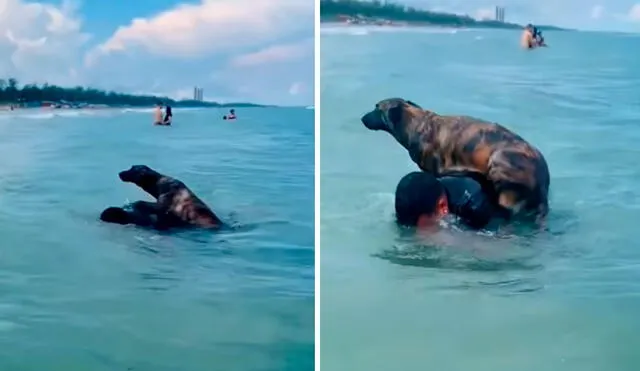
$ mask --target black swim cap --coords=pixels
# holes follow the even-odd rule
[[[424,172],[413,172],[404,176],[400,181],[397,186],[395,194],[395,207],[397,222],[402,225],[416,226],[418,220],[421,215],[432,215],[436,210],[437,203],[440,198],[445,192],[443,185],[431,174]]]

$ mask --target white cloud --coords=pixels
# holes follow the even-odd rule
[[[186,88],[182,88],[177,90],[172,93],[171,92],[168,96],[174,99],[182,100],[183,99],[189,99],[193,98],[194,94],[194,88],[192,87],[188,87]]]
[[[475,18],[478,20],[491,20],[495,18],[495,10],[490,8],[481,8],[483,9],[479,9],[476,11]]]
[[[0,57],[0,78],[15,77],[21,83],[47,83],[67,86],[82,85],[131,93],[167,95],[176,98],[191,98],[193,85],[203,86],[207,99],[262,102],[277,104],[307,104],[312,100],[313,70],[313,0],[203,0],[198,4],[180,5],[144,18],[135,19],[124,23],[111,35],[88,45],[89,35],[84,31],[95,23],[90,19],[83,23],[77,7],[68,0],[57,4],[33,2],[37,0],[0,0]],[[295,96],[288,93],[295,81],[301,82],[294,90]],[[207,78],[214,70],[220,76],[216,79]],[[87,66],[86,61],[102,62]]]
[[[65,0],[60,6],[19,0],[0,0],[0,53],[4,58],[0,59],[0,76],[10,76],[15,77],[24,82],[40,82],[73,81],[78,75],[72,73],[72,67],[78,59],[81,46],[88,40],[89,36],[81,31],[81,23],[73,3]]]
[[[628,13],[628,18],[632,21],[636,22],[640,22],[640,3],[633,5],[630,9]]]
[[[303,91],[304,87],[304,85],[300,82],[295,82],[290,86],[288,91],[290,95],[294,95],[292,96],[298,95]]]
[[[289,33],[313,21],[313,7],[310,0],[203,0],[198,4],[184,4],[151,17],[134,19],[129,25],[118,28],[110,38],[91,51],[87,56],[86,62],[90,65],[102,56],[135,48],[141,48],[153,54],[169,57],[188,57],[201,56],[217,52],[235,50],[241,47],[257,45]]]
[[[314,48],[313,39],[308,39],[301,42],[295,43],[270,46],[256,52],[238,56],[232,59],[231,65],[235,67],[242,67],[255,66],[270,63],[276,63],[297,60],[313,54]]]
[[[591,8],[590,17],[593,19],[598,19],[602,18],[604,11],[604,7],[600,5],[596,5]]]

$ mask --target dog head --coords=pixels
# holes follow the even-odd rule
[[[362,116],[361,121],[369,130],[383,130],[392,133],[405,122],[413,117],[416,110],[422,111],[422,108],[418,105],[408,100],[400,98],[390,98],[381,101],[376,104],[374,109]]]
[[[135,184],[153,196],[157,198],[158,196],[157,184],[163,175],[145,165],[133,165],[130,169],[119,172],[119,178],[124,182],[129,182]]]

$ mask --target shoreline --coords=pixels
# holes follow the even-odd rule
[[[12,103],[8,102],[0,102],[0,112],[8,111],[29,110],[39,109],[44,110],[94,110],[117,109],[139,109],[152,108],[155,106],[147,105],[118,105],[73,103],[63,105],[58,103],[54,104],[44,104],[26,105],[16,102]],[[257,108],[270,107],[272,106],[247,103],[230,103],[228,104],[212,103],[210,104],[197,105],[169,104],[173,108],[235,108],[239,107],[246,108]]]
[[[494,30],[517,31],[521,31],[524,27],[517,25],[506,27],[502,27],[487,25],[466,25],[462,26],[453,24],[438,24],[426,22],[391,21],[388,23],[369,23],[365,22],[359,23],[355,23],[347,22],[335,19],[326,19],[320,21],[320,26],[339,26],[347,28],[362,28],[366,27],[385,28],[426,28],[449,29],[483,29]],[[543,26],[538,26],[538,28],[544,31],[552,30],[553,31],[572,31],[574,30],[555,27]]]
[[[0,113],[32,111],[43,111],[47,112],[64,111],[82,111],[115,110],[123,110],[127,109],[138,110],[147,110],[151,111],[156,107],[152,106],[108,105],[97,105],[81,107],[62,107],[40,106],[19,106],[15,104],[4,103],[0,103]],[[286,106],[268,105],[246,104],[221,104],[214,106],[203,105],[201,106],[171,106],[174,110],[191,109],[218,109],[241,108],[290,108],[309,109],[313,110],[314,106]]]

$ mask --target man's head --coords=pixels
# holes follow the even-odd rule
[[[121,225],[134,224],[140,226],[150,226],[158,224],[155,220],[157,217],[134,210],[128,211],[120,207],[109,207],[103,211],[100,216],[100,220],[110,223],[121,224]]]
[[[400,98],[391,98],[380,101],[376,104],[374,109],[361,117],[362,122],[369,130],[381,130],[393,133],[397,128],[402,127],[405,122],[412,120],[415,114],[422,112],[422,108],[413,102]]]
[[[408,226],[427,227],[435,225],[440,219],[449,212],[448,202],[445,189],[441,183],[431,174],[424,172],[413,172],[404,176],[400,181],[397,186],[395,194],[395,206],[397,222],[402,225]]]
[[[230,114],[233,114],[231,115],[235,114],[235,109],[230,109]]]
[[[145,165],[133,165],[130,169],[119,172],[119,178],[124,182],[134,183],[154,197],[158,197],[157,182],[164,176]]]
[[[110,207],[101,212],[100,219],[105,222],[121,224],[123,225],[131,223],[131,219],[128,212],[121,208],[117,207]]]

